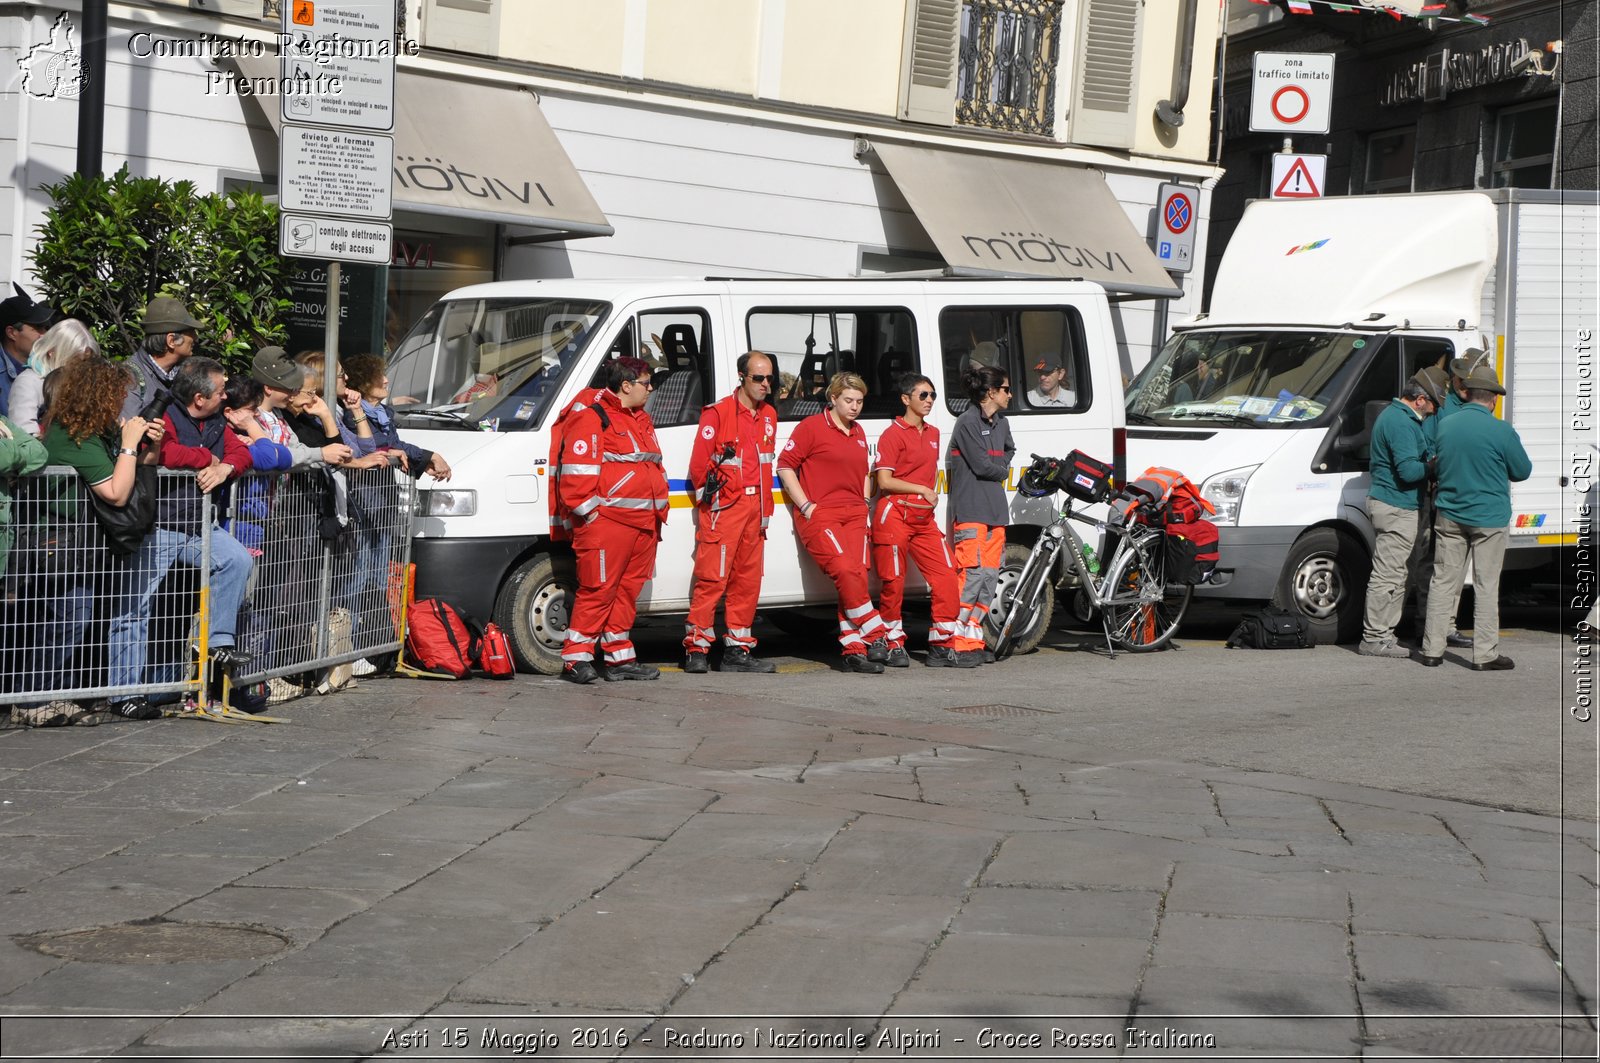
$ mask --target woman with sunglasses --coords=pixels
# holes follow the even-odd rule
[[[1004,530],[1009,518],[1005,487],[1016,447],[1002,411],[1010,404],[1012,395],[1009,379],[1003,369],[974,364],[962,375],[971,405],[957,418],[946,457],[955,561],[964,573],[955,633],[949,644],[958,660],[986,663],[994,659],[985,646],[983,627],[995,594],[1005,546]]]
[[[855,373],[837,373],[827,387],[828,408],[799,422],[778,458],[778,477],[793,506],[793,522],[802,544],[836,587],[844,671],[881,675],[887,655],[887,627],[872,603],[868,581],[868,450],[864,429],[857,423],[866,397],[866,383]]]
[[[913,559],[931,591],[932,618],[925,664],[930,667],[973,667],[982,662],[980,653],[961,658],[950,647],[960,606],[960,579],[947,541],[936,520],[937,491],[935,486],[940,454],[940,431],[926,421],[938,396],[931,379],[911,372],[900,378],[899,389],[904,411],[880,436],[874,473],[879,495],[873,507],[873,560],[881,581],[879,612],[889,629],[887,667],[909,667],[902,621],[902,601],[909,564]]]

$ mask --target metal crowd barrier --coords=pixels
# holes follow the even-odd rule
[[[116,683],[117,661],[125,674],[138,594],[130,561],[111,556],[85,499],[87,488],[73,469],[54,466],[14,481],[11,521],[0,527],[0,706],[146,695],[156,702],[206,704],[208,683],[200,664],[211,642],[212,500],[201,494],[196,535],[199,565],[174,563],[152,596],[141,679]],[[224,527],[255,557],[235,644],[253,659],[233,676],[234,688],[273,681],[273,701],[306,692],[337,665],[398,652],[404,576],[409,559],[415,483],[396,470],[308,471],[247,475],[234,481]],[[198,494],[190,471],[160,470],[160,491]]]

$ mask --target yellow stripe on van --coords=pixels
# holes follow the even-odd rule
[[[1559,534],[1557,535],[1541,535],[1536,537],[1535,541],[1541,545],[1564,546],[1577,545],[1579,537],[1577,534]]]

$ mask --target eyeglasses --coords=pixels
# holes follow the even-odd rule
[[[1012,391],[1012,387],[1008,384],[999,386],[991,390],[1007,392],[1009,395]]]
[[[932,400],[937,398],[937,391],[917,391],[914,396],[917,400],[922,401]]]
[[[746,379],[758,383],[765,383],[774,380],[774,374],[747,374]]]
[[[650,390],[653,390],[653,381],[647,378],[645,379],[637,379],[630,382]]]

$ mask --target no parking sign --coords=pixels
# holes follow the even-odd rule
[[[1158,197],[1156,234],[1153,250],[1163,267],[1172,272],[1189,272],[1192,267],[1200,189],[1196,187],[1164,182],[1159,188]]]

